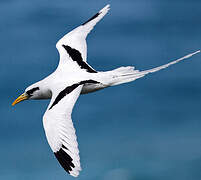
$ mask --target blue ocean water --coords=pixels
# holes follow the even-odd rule
[[[56,42],[65,34],[85,21],[108,3],[111,3],[111,11],[95,28],[88,37],[88,62],[97,70],[110,70],[120,66],[133,65],[138,69],[143,70],[164,64],[201,48],[201,26],[200,22],[201,12],[201,1],[195,0],[179,0],[169,1],[151,0],[97,1],[87,0],[83,1],[63,0],[54,1],[42,0],[29,1],[23,0],[0,0],[0,59],[0,100],[1,125],[0,130],[0,180],[25,180],[46,179],[51,180],[74,179],[65,172],[57,162],[46,140],[42,124],[42,118],[49,101],[28,101],[21,103],[13,108],[10,103],[29,85],[45,77],[56,69],[58,62],[58,53],[55,47]],[[178,180],[201,179],[201,113],[200,109],[201,101],[201,55],[198,54],[192,58],[161,71],[150,75],[131,83],[110,88],[91,94],[80,96],[73,113],[73,119],[79,143],[82,171],[78,179],[83,180],[134,180]]]

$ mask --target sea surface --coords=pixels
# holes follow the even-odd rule
[[[27,86],[42,79],[54,71],[59,61],[59,55],[55,47],[56,42],[65,34],[88,19],[107,4],[111,4],[111,10],[88,36],[88,63],[98,71],[111,70],[118,67],[132,65],[141,70],[152,68],[169,62],[201,48],[201,1],[197,0],[114,0],[81,0],[59,0],[55,1],[43,0],[28,1],[24,0],[0,0],[0,115],[0,180],[74,180],[60,166],[47,143],[42,123],[42,118],[49,101],[45,100],[39,101],[25,101],[12,108],[11,104],[15,98],[22,93]],[[149,75],[134,82],[113,87],[80,97],[76,104],[72,115],[78,139],[81,159],[82,170],[77,180],[201,180],[201,53],[193,57],[159,72]]]

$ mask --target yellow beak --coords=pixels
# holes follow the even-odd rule
[[[28,99],[28,95],[27,95],[24,93],[18,97],[12,104],[12,106],[13,106],[18,103],[27,99]]]

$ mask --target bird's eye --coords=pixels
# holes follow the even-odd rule
[[[36,88],[33,88],[29,90],[25,93],[27,93],[27,95],[31,96],[35,91],[39,90],[39,87],[34,87]]]

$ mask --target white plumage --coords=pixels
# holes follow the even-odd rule
[[[112,71],[98,72],[86,63],[87,57],[87,50],[86,37],[96,24],[99,21],[105,16],[111,6],[107,5],[89,20],[83,24],[67,34],[57,42],[56,46],[60,55],[60,60],[56,71],[44,79],[28,87],[22,95],[14,101],[13,105],[25,99],[51,99],[50,103],[43,117],[43,124],[48,142],[51,148],[59,162],[64,169],[73,176],[78,176],[81,169],[78,145],[71,117],[72,110],[76,101],[80,94],[84,94],[96,91],[108,87],[133,81],[146,75],[146,74],[158,71],[198,53],[199,51],[196,52],[162,66],[157,67],[149,70],[141,71],[137,70],[133,67],[121,67]]]

